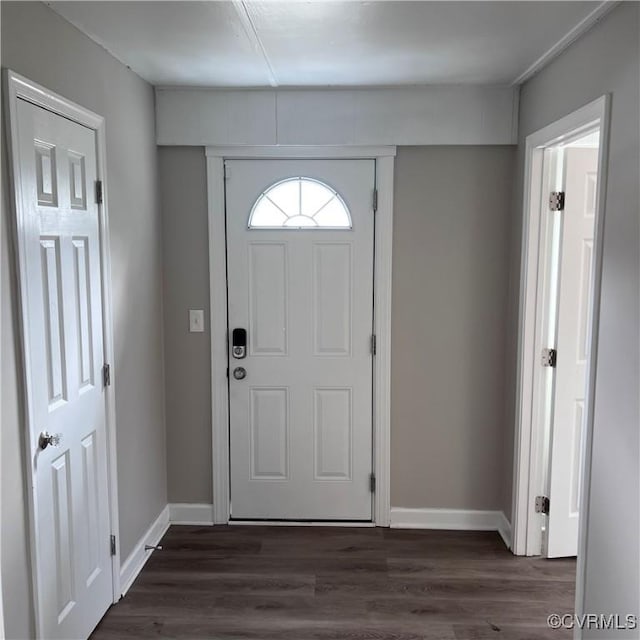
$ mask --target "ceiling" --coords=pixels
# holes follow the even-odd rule
[[[227,87],[264,87],[383,86],[440,84],[484,84],[499,85],[517,83],[569,43],[604,11],[604,3],[575,1],[529,2],[472,2],[328,1],[287,2],[234,0],[207,2],[120,2],[80,1],[48,3],[53,9],[152,84]]]

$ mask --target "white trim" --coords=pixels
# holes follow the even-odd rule
[[[603,239],[607,173],[610,97],[605,95],[526,138],[525,159],[520,297],[516,413],[516,432],[514,452],[513,524],[513,550],[516,555],[540,555],[540,532],[532,530],[536,523],[533,505],[534,496],[541,491],[539,479],[541,475],[540,464],[533,451],[535,445],[534,400],[535,335],[540,255],[539,232],[540,194],[530,188],[534,180],[539,184],[541,156],[545,148],[556,146],[574,137],[578,131],[600,126],[599,175],[594,243],[595,247],[592,306],[590,322],[590,361],[588,367],[588,383],[583,456],[581,503],[578,555],[578,571],[576,587],[576,609],[579,614],[584,604],[584,571],[591,472],[591,459],[599,313],[601,286]]]
[[[393,210],[394,182],[394,156],[377,156],[376,161],[376,187],[378,191],[378,209],[376,213],[375,237],[374,292],[374,332],[376,336],[376,354],[373,367],[374,383],[373,414],[374,420],[373,467],[376,478],[376,491],[374,497],[374,520],[377,526],[390,526],[390,454],[391,422],[391,332],[392,286]]]
[[[391,157],[396,156],[396,146],[312,146],[282,145],[262,146],[206,146],[205,151],[206,157],[221,157],[227,159],[348,159]]]
[[[374,501],[374,523],[379,526],[389,526],[390,494],[390,397],[391,375],[391,312],[394,158],[396,151],[395,146],[375,147],[303,147],[276,146],[272,147],[206,147],[207,167],[211,343],[211,371],[214,523],[226,525],[229,521],[229,421],[227,359],[226,237],[225,230],[224,165],[225,158],[368,158],[376,160],[376,187],[378,191],[378,206],[375,229],[374,333],[377,337],[377,352],[374,362],[374,412],[373,465],[376,478],[376,493]]]
[[[592,11],[553,45],[534,62],[521,74],[513,80],[512,85],[521,85],[556,58],[574,42],[589,30],[608,13],[620,3],[619,1],[606,0],[602,2]]]
[[[227,298],[226,235],[224,181],[224,158],[208,155],[207,161],[209,260],[211,361],[212,440],[213,503],[214,507],[214,524],[227,524],[230,515],[229,494],[229,409],[227,367],[228,369],[227,346]]]
[[[501,537],[507,549],[511,549],[512,539],[511,524],[505,516],[504,512],[500,512],[498,516],[497,530]]]
[[[231,526],[258,526],[291,527],[321,527],[344,528],[373,528],[377,525],[373,522],[351,521],[335,521],[331,522],[323,521],[299,521],[277,520],[270,520],[266,521],[260,520],[233,520],[228,523]]]
[[[392,507],[390,511],[391,528],[416,529],[457,530],[495,531],[500,533],[507,547],[510,527],[503,512],[496,510],[477,510],[433,508],[412,508]]]
[[[15,146],[18,140],[17,121],[18,100],[22,99],[96,131],[97,179],[103,182],[103,205],[98,205],[100,214],[101,281],[103,302],[103,325],[104,361],[113,365],[114,360],[110,250],[107,190],[105,121],[103,117],[82,107],[10,70],[5,71],[5,97],[9,121],[8,134],[8,148],[10,152],[9,180],[16,216],[23,216],[20,182],[17,178],[20,174],[19,154]],[[108,466],[110,529],[112,534],[118,535],[119,525],[116,447],[115,378],[112,365],[111,386],[105,389],[106,419],[106,435],[108,443]],[[34,486],[28,493],[30,549],[33,604],[37,637],[41,636],[42,624],[38,602],[39,575],[38,551],[36,543],[36,515],[37,498]],[[25,473],[29,476],[32,468],[31,451],[36,450],[32,422],[33,411],[28,382],[30,375],[28,360],[23,361],[23,383],[25,398]],[[112,568],[112,597],[114,604],[119,599],[120,591],[119,578],[120,560],[119,547],[111,560]],[[26,314],[20,314],[20,335],[23,352],[27,354],[29,350]],[[25,272],[24,251],[18,251],[19,271]],[[21,300],[26,300],[26,292],[21,283],[18,294]],[[28,476],[26,486],[30,486],[31,482]]]
[[[169,520],[172,525],[212,525],[214,522],[214,509],[213,504],[199,503],[172,503],[168,505],[169,509]]]
[[[120,573],[121,597],[126,594],[138,575],[153,552],[154,551],[145,549],[145,545],[154,546],[158,545],[170,526],[170,506],[166,505],[155,520],[139,540],[123,564]]]

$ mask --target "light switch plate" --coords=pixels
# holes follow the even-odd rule
[[[189,332],[204,332],[204,310],[189,309]]]

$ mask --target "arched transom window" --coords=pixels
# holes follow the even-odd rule
[[[306,177],[292,177],[273,184],[260,195],[253,206],[249,219],[249,229],[279,229],[283,228],[302,229],[352,229],[351,217],[345,202],[335,190],[320,181]]]

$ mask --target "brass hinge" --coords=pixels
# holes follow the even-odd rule
[[[101,180],[97,180],[95,184],[96,198],[96,203],[98,204],[102,204],[103,202],[103,184]]]
[[[563,211],[565,207],[565,192],[558,191],[560,192],[551,192],[549,199],[549,207],[551,211]]]
[[[378,190],[374,188],[373,195],[373,200],[372,204],[374,213],[377,212],[378,206]]]
[[[111,385],[110,364],[104,364],[103,367],[103,386],[106,387]]]
[[[110,552],[111,556],[115,556],[116,554],[116,536],[114,535],[110,535]]]
[[[557,363],[557,353],[556,349],[546,348],[542,350],[541,358],[541,362],[542,366],[555,368]]]
[[[371,339],[370,348],[371,354],[375,356],[377,351],[377,339],[375,334],[373,334],[372,336],[371,334]]]
[[[376,478],[374,473],[371,473],[369,477],[370,492],[374,493],[376,490]]]
[[[544,496],[537,496],[535,499],[535,513],[549,514],[550,505],[550,501],[548,497]]]

